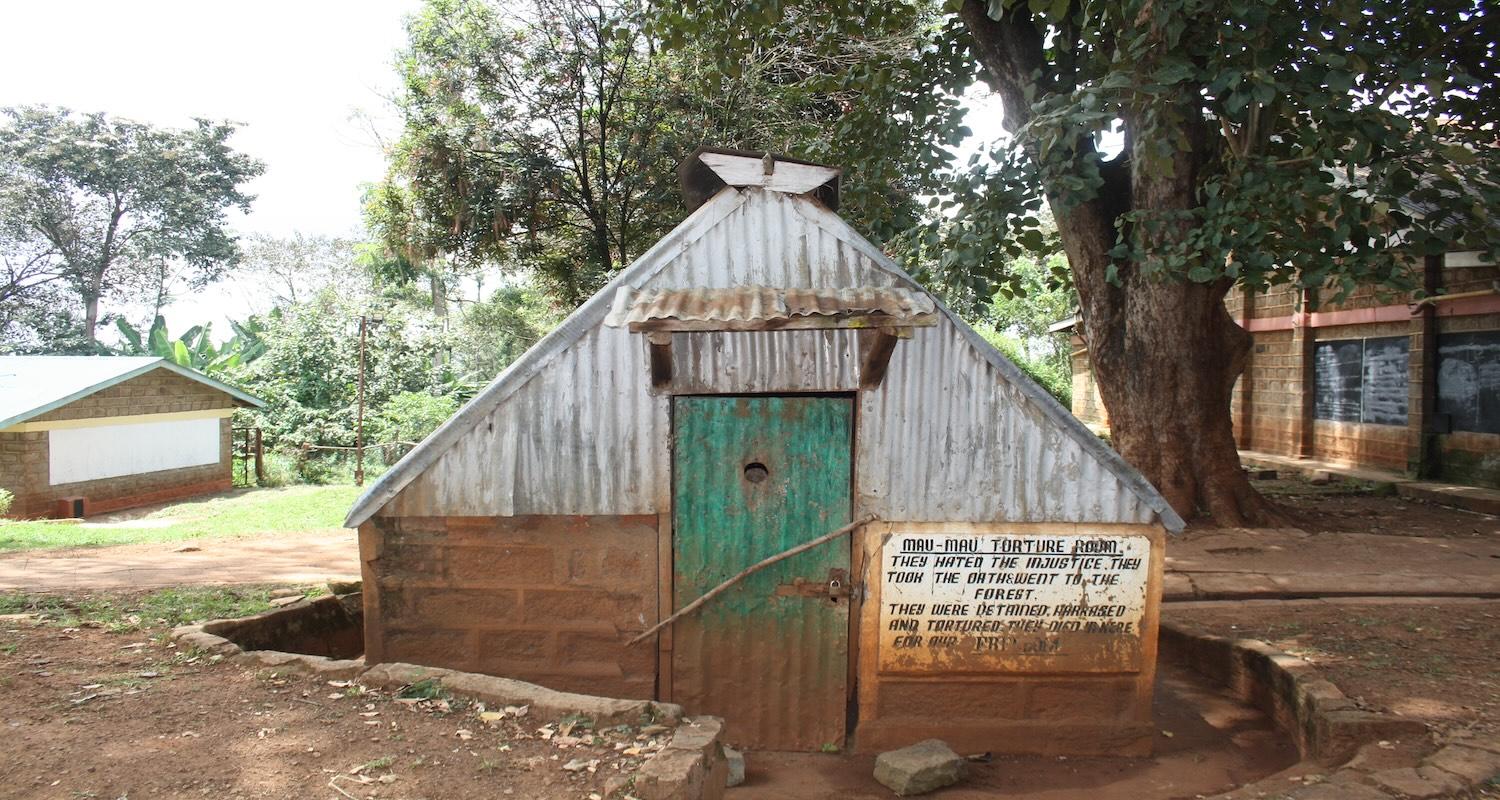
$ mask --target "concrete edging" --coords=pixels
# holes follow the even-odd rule
[[[1311,664],[1260,641],[1216,636],[1182,625],[1163,622],[1159,629],[1163,650],[1209,678],[1218,680],[1242,701],[1263,711],[1281,728],[1291,734],[1302,758],[1334,769],[1328,779],[1287,791],[1274,776],[1216,797],[1227,798],[1274,796],[1291,800],[1386,800],[1390,798],[1430,798],[1470,790],[1500,777],[1500,737],[1453,742],[1407,766],[1370,766],[1362,756],[1364,748],[1393,740],[1429,737],[1428,727],[1420,721],[1361,709]]]

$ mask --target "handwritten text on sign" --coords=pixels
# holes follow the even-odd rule
[[[1077,671],[1128,671],[1138,668],[1150,564],[1150,542],[1143,536],[963,534],[896,534],[887,541],[881,553],[880,666],[884,671],[923,672],[1035,669]]]

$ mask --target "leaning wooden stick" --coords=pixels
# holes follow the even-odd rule
[[[644,641],[662,629],[699,608],[714,597],[745,578],[771,565],[811,549],[846,534],[860,526],[874,521],[878,518],[871,513],[836,530],[767,558],[749,567],[721,583],[678,611],[627,642],[627,646],[632,646]]]

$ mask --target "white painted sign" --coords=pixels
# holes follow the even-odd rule
[[[882,548],[880,611],[880,665],[886,671],[916,672],[1048,669],[1075,671],[1128,671],[1137,667],[1150,573],[1150,541],[1138,535],[956,534],[895,533]]]
[[[54,429],[49,432],[49,482],[55,485],[218,463],[220,459],[220,418],[169,421]]]

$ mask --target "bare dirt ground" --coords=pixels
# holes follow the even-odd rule
[[[962,784],[934,795],[945,800],[976,800],[1001,797],[1011,800],[1134,800],[1200,797],[1220,792],[1290,767],[1297,761],[1297,753],[1263,715],[1232,700],[1193,673],[1164,663],[1159,673],[1154,713],[1158,729],[1154,758],[1081,758],[997,757],[988,763],[972,763],[969,776]],[[833,756],[818,754],[762,753],[747,753],[747,783],[730,794],[736,800],[884,800],[892,794],[872,779],[874,755]]]
[[[1393,604],[1371,604],[1330,600],[1314,603],[1270,603],[1218,608],[1165,608],[1166,622],[1186,623],[1224,636],[1262,640],[1311,662],[1350,697],[1367,708],[1419,719],[1429,724],[1445,739],[1462,739],[1477,733],[1500,733],[1500,601]]]
[[[524,718],[486,722],[477,707],[452,699],[408,699],[351,685],[216,662],[163,643],[160,631],[113,633],[97,628],[62,628],[13,619],[0,626],[0,785],[6,797],[45,798],[193,797],[240,798],[590,798],[604,795],[609,779],[626,776],[663,741],[649,727],[624,730],[545,730]],[[1002,795],[1013,798],[1088,797],[1092,800],[1185,797],[1222,790],[1284,768],[1297,757],[1261,714],[1234,703],[1195,676],[1168,666],[1163,669],[1157,702],[1159,755],[1154,759],[1001,758],[976,766],[966,786],[943,794],[955,800]],[[740,798],[883,798],[890,794],[870,778],[872,757],[751,753],[748,783],[734,794]]]
[[[0,590],[68,591],[198,585],[317,582],[333,577],[358,577],[359,571],[356,533],[351,530],[276,533],[241,539],[221,538],[17,553],[0,555]]]
[[[1371,489],[1369,484],[1345,483],[1317,487],[1301,479],[1256,482],[1257,486],[1291,512],[1303,527],[1266,529],[1220,528],[1199,523],[1170,539],[1166,548],[1168,600],[1340,596],[1469,596],[1500,597],[1500,517],[1413,500]]]
[[[163,643],[159,635],[32,625],[29,621],[0,621],[0,795],[9,798],[331,798],[598,798],[609,780],[629,773],[662,739],[650,728],[596,730],[542,725],[525,717],[486,721],[481,708],[452,698],[406,699],[352,685],[215,662]]]
[[[0,796],[29,798],[212,797],[237,798],[587,798],[605,793],[606,781],[628,772],[657,740],[640,730],[537,732],[540,725],[511,719],[488,722],[461,701],[409,698],[214,662],[169,646],[161,639],[169,623],[133,622],[107,630],[54,619],[47,626],[14,619],[0,624]],[[1422,719],[1447,741],[1500,730],[1500,600],[1329,600],[1167,603],[1163,616],[1228,636],[1262,639],[1307,659],[1363,706]],[[1277,499],[1300,508],[1306,530],[1274,532],[1194,527],[1169,545],[1169,563],[1197,583],[1267,580],[1273,590],[1288,578],[1379,593],[1405,576],[1458,590],[1500,577],[1500,519],[1341,486],[1331,490],[1289,481]],[[1225,698],[1202,680],[1164,663],[1157,700],[1157,756],[1152,759],[1047,759],[1002,757],[975,767],[972,779],[940,797],[1113,800],[1204,796],[1282,769],[1296,757],[1260,715]],[[739,798],[873,798],[889,796],[870,779],[872,756],[750,753],[748,783],[732,795]],[[230,565],[247,556],[234,541],[216,540],[209,550],[167,553],[186,544],[118,547],[78,554],[96,563],[106,586],[115,560],[168,567],[182,583],[233,583],[215,565],[186,559],[204,551]],[[130,608],[129,593],[87,591],[64,583],[47,586],[49,602],[67,603],[102,593]],[[351,540],[326,543],[329,553],[354,558]],[[298,571],[293,583],[324,578]]]
[[[1303,478],[1289,477],[1275,480],[1254,482],[1255,487],[1291,512],[1298,527],[1311,533],[1359,533],[1394,536],[1451,537],[1500,537],[1500,517],[1398,496],[1381,486],[1352,481],[1341,481],[1318,486]]]

